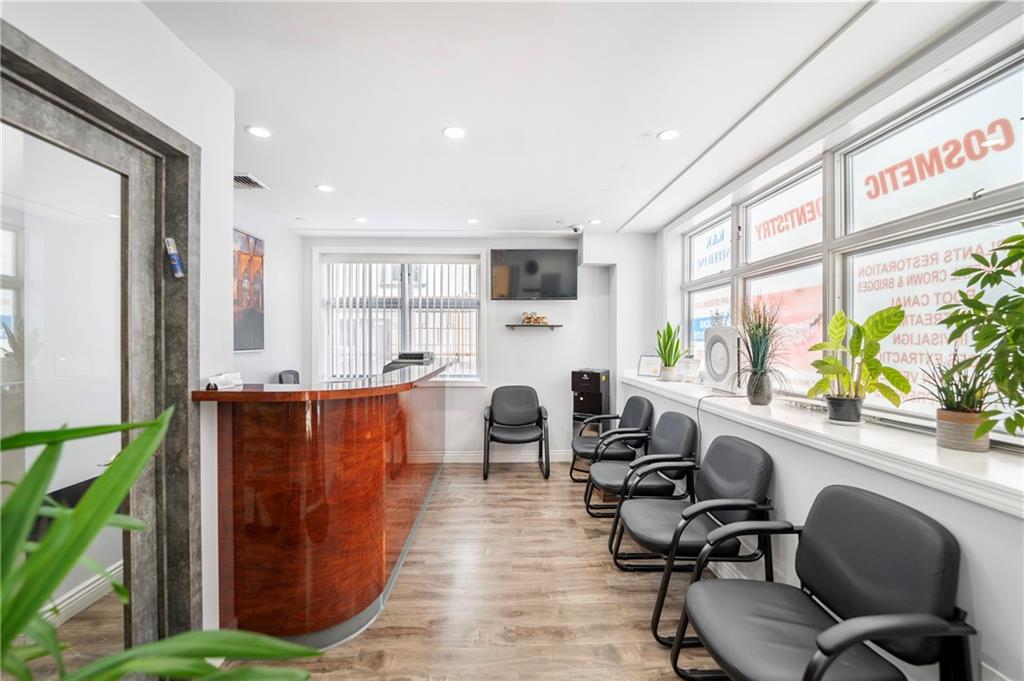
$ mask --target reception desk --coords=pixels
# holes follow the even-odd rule
[[[220,577],[220,626],[250,630],[288,638],[321,648],[337,643],[364,628],[382,608],[418,518],[425,506],[444,451],[444,388],[423,385],[444,370],[445,364],[407,367],[376,377],[314,385],[246,385],[239,389],[194,391],[193,400],[217,402]]]

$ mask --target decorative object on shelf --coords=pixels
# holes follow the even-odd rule
[[[522,314],[522,325],[527,326],[533,325],[538,326],[550,326],[547,315],[543,315],[535,312],[526,312]]]
[[[958,359],[958,354],[955,349],[950,362],[937,361],[929,357],[929,366],[923,369],[921,386],[939,406],[936,413],[937,446],[969,451],[982,452],[989,450],[990,439],[987,431],[976,437],[977,430],[985,421],[984,413],[993,396],[991,377],[987,369],[977,363],[965,364]]]
[[[680,328],[677,324],[674,328],[668,321],[663,329],[659,329],[656,333],[657,341],[657,352],[662,364],[659,380],[666,381],[678,381],[676,365],[682,357],[680,338]]]
[[[706,329],[704,333],[704,361],[705,385],[714,389],[734,394],[738,391],[739,342],[739,332],[735,327],[727,326],[714,326]]]
[[[234,276],[233,295],[234,351],[264,350],[264,257],[265,245],[263,240],[235,228],[234,233]]]
[[[828,408],[829,421],[858,424],[861,420],[863,398],[876,391],[897,407],[901,404],[900,393],[909,393],[911,388],[909,380],[895,368],[884,366],[877,357],[880,350],[880,341],[892,334],[904,320],[905,311],[898,305],[882,309],[872,314],[861,324],[849,319],[842,310],[837,311],[828,324],[828,340],[811,345],[809,351],[823,351],[824,357],[811,363],[822,378],[809,389],[807,396],[811,398],[824,394]],[[848,345],[846,341],[848,325],[853,327]]]
[[[764,299],[757,299],[752,304],[744,303],[741,315],[740,338],[741,359],[739,373],[741,379],[746,377],[746,391],[749,402],[754,405],[769,405],[773,398],[773,380],[781,386],[785,381],[785,377],[778,367],[778,358],[782,348],[783,330],[779,323],[779,304],[772,304]]]
[[[683,381],[692,382],[697,379],[702,363],[700,359],[695,358],[691,348],[686,348],[683,352],[683,356],[679,363],[679,378]]]
[[[959,294],[960,301],[938,308],[951,313],[941,322],[952,330],[949,339],[951,343],[970,333],[973,349],[977,354],[962,361],[955,368],[974,366],[976,370],[989,373],[999,409],[982,411],[982,422],[975,431],[975,437],[982,437],[1001,422],[1011,435],[1024,431],[1024,326],[1020,323],[1024,315],[1024,287],[1021,283],[1021,268],[1024,263],[1024,229],[1021,233],[1006,238],[986,257],[980,254],[972,254],[979,266],[958,269],[952,273],[957,277],[968,277],[967,288],[977,288],[973,295],[961,290]]]
[[[145,523],[117,511],[163,441],[174,410],[172,406],[152,421],[24,433],[0,439],[0,451],[42,445],[43,451],[3,503],[4,550],[1,564],[4,621],[2,665],[5,670],[23,670],[18,678],[33,678],[26,661],[50,656],[63,677],[64,648],[53,625],[39,614],[47,610],[55,590],[81,560],[100,532],[108,528],[134,532],[147,530]],[[137,672],[160,677],[191,678],[223,677],[224,671],[209,663],[207,658],[222,657],[233,660],[282,659],[317,656],[317,650],[263,635],[241,631],[196,630],[182,633],[89,661],[67,677],[79,679],[110,679],[135,678]],[[140,431],[91,484],[74,508],[59,506],[47,495],[65,442],[125,431]],[[308,672],[280,667],[235,667],[234,678],[307,679]],[[31,548],[29,537],[34,524],[41,516],[54,519],[50,529]],[[130,601],[129,590],[105,570],[99,572],[124,604]]]
[[[657,355],[641,355],[639,359],[637,372],[638,376],[647,377],[659,377],[661,372],[661,358]]]

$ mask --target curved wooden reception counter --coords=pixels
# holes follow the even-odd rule
[[[357,633],[380,611],[419,516],[426,504],[444,449],[445,388],[423,385],[446,368],[446,364],[407,367],[376,377],[306,387],[294,385],[246,385],[239,389],[193,391],[193,401],[218,401],[218,467],[221,627],[256,631],[300,641],[323,648]]]

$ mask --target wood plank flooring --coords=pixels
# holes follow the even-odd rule
[[[553,464],[550,480],[544,481],[536,467],[520,464],[492,465],[490,480],[484,482],[476,465],[446,465],[389,601],[379,618],[358,637],[325,653],[320,659],[288,663],[309,669],[315,679],[336,681],[485,680],[584,679],[616,681],[675,680],[666,651],[654,642],[647,627],[661,573],[622,573],[612,565],[606,547],[608,520],[590,518],[582,508],[583,485],[570,483],[567,464]],[[688,575],[679,573],[675,579],[663,630],[675,625]],[[714,664],[702,649],[683,651],[689,667],[714,668]]]

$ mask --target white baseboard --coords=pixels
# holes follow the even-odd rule
[[[508,449],[492,447],[490,455],[491,463],[512,463],[537,464],[537,452],[535,448],[525,446],[520,448]],[[481,464],[483,457],[482,450],[474,451],[445,451],[443,458],[444,463],[466,463]],[[571,462],[572,458],[571,450],[550,450],[550,458],[551,462]]]
[[[112,587],[107,579],[100,575],[95,575],[89,579],[53,601],[53,608],[45,608],[43,615],[53,626],[59,626],[71,618],[84,610],[112,591]],[[119,561],[106,569],[118,581],[123,580],[123,561]]]
[[[981,670],[980,681],[1017,681],[1003,674],[987,664],[983,662],[980,665]]]

